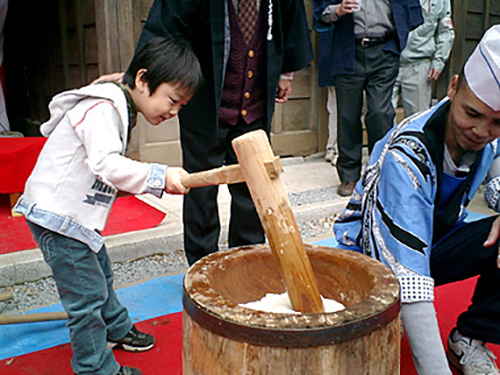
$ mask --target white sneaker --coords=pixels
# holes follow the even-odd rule
[[[335,153],[333,149],[327,149],[326,152],[325,157],[325,161],[331,163],[335,156]]]
[[[325,161],[330,163],[335,166],[336,161],[338,156],[336,152],[332,149],[327,149],[326,152],[325,157]]]
[[[447,355],[448,361],[464,375],[500,375],[499,369],[498,368],[494,361],[496,358],[490,350],[486,348],[486,344],[477,340],[463,337],[454,342],[453,336],[456,329],[454,329],[450,334],[448,341],[448,346]]]

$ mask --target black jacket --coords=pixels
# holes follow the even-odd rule
[[[205,81],[201,90],[179,114],[181,125],[213,139],[217,134],[218,120],[218,113],[224,79],[223,75],[224,69],[225,21],[226,17],[225,0],[155,0],[145,25],[138,45],[138,49],[153,37],[169,35],[182,38],[190,43],[200,62]],[[312,48],[303,0],[262,0],[261,6],[266,6],[269,15],[269,7],[272,3],[272,24],[271,29],[272,39],[267,41],[267,101],[266,114],[267,126],[269,130],[274,109],[274,101],[280,73],[297,71],[307,66],[312,60]]]

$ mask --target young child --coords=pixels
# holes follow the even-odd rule
[[[126,309],[119,302],[113,288],[113,275],[103,239],[99,233],[104,227],[111,207],[119,191],[135,194],[150,193],[158,197],[165,191],[172,194],[184,194],[189,191],[179,181],[186,172],[181,168],[169,168],[164,165],[143,163],[129,159],[125,156],[130,129],[135,125],[136,113],[140,112],[153,126],[175,116],[193,95],[201,83],[202,77],[200,66],[190,47],[170,39],[156,38],[149,43],[135,56],[123,78],[123,84],[108,82],[62,93],[54,97],[49,106],[51,118],[41,126],[41,133],[49,137],[34,169],[26,184],[25,191],[15,208],[17,212],[24,214],[31,231],[52,271],[62,303],[67,314],[73,352],[72,367],[76,374],[113,375],[117,374],[140,375],[142,371],[129,367],[121,367],[114,358],[111,347],[118,347],[130,351],[144,351],[153,347],[155,340],[152,336],[138,331],[133,325]]]

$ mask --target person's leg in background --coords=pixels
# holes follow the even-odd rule
[[[184,198],[183,214],[184,234],[184,244],[187,260],[190,265],[205,256],[218,250],[218,245],[220,233],[220,221],[217,200],[218,186],[205,187],[192,189]],[[237,163],[231,142],[236,137],[250,131],[264,128],[263,122],[259,120],[251,124],[247,124],[240,122],[236,125],[219,124],[218,134],[216,142],[211,142],[203,136],[188,129],[181,129],[181,142],[183,150],[183,166],[190,173],[202,171]],[[231,196],[231,209],[228,240],[229,247],[240,246],[261,243],[265,241],[264,233],[252,199],[245,183],[227,185]]]
[[[356,181],[360,178],[362,159],[362,138],[363,134],[361,116],[363,108],[363,92],[365,83],[364,68],[364,52],[361,46],[356,46],[355,75],[339,75],[335,77],[337,102],[337,141],[339,154],[336,165],[337,170],[341,183],[338,189],[337,193],[342,196],[350,196],[354,188]]]
[[[237,184],[229,184],[228,188],[231,195],[231,203],[228,242],[229,247],[235,247],[247,245],[260,244],[265,242],[265,235],[253,201],[246,183],[241,183]],[[262,118],[250,124],[247,124],[241,121],[235,126],[231,127],[229,132],[227,141],[228,147],[225,161],[225,165],[229,165],[238,163],[238,161],[231,144],[232,140],[239,136],[254,130],[265,129],[265,125]]]
[[[428,77],[431,66],[431,61],[428,59],[424,59],[411,64],[405,65],[404,70],[404,75],[402,81],[402,101],[405,117],[408,117],[414,114],[428,109],[431,104],[431,98],[432,84]]]
[[[327,100],[328,122],[328,139],[326,147],[325,161],[329,162],[333,165],[335,165],[338,154],[337,139],[337,102],[335,88],[336,87],[330,86],[327,87],[328,93]]]
[[[393,107],[395,111],[395,113],[397,109],[400,101],[402,88],[402,77],[404,74],[403,69],[405,68],[401,65],[399,69],[397,77],[393,87],[392,100]],[[394,119],[394,124],[398,124],[397,117],[397,112]]]
[[[374,144],[383,137],[394,124],[395,112],[392,101],[394,84],[398,74],[399,68],[399,57],[391,53],[382,50],[383,45],[379,45],[366,48],[366,63],[367,71],[366,98],[368,110],[365,119],[365,123],[368,136],[368,143],[369,153],[373,148]]]
[[[207,186],[209,187],[192,188],[188,194],[184,196],[183,207],[184,247],[187,260],[190,265],[205,256],[218,250],[218,243],[220,232],[219,214],[217,201],[218,191],[218,186]],[[210,140],[203,135],[185,127],[181,127],[181,143],[183,154],[183,167],[187,172],[192,173],[208,170],[222,166],[226,155],[227,146],[226,141],[229,132],[227,128],[219,127],[217,140]]]

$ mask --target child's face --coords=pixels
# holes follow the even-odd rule
[[[140,93],[135,100],[137,108],[137,110],[143,114],[147,121],[153,125],[157,125],[166,120],[175,117],[183,106],[186,105],[191,97],[191,95],[177,86],[167,83],[160,84],[151,96],[149,88],[146,84],[139,91]]]

